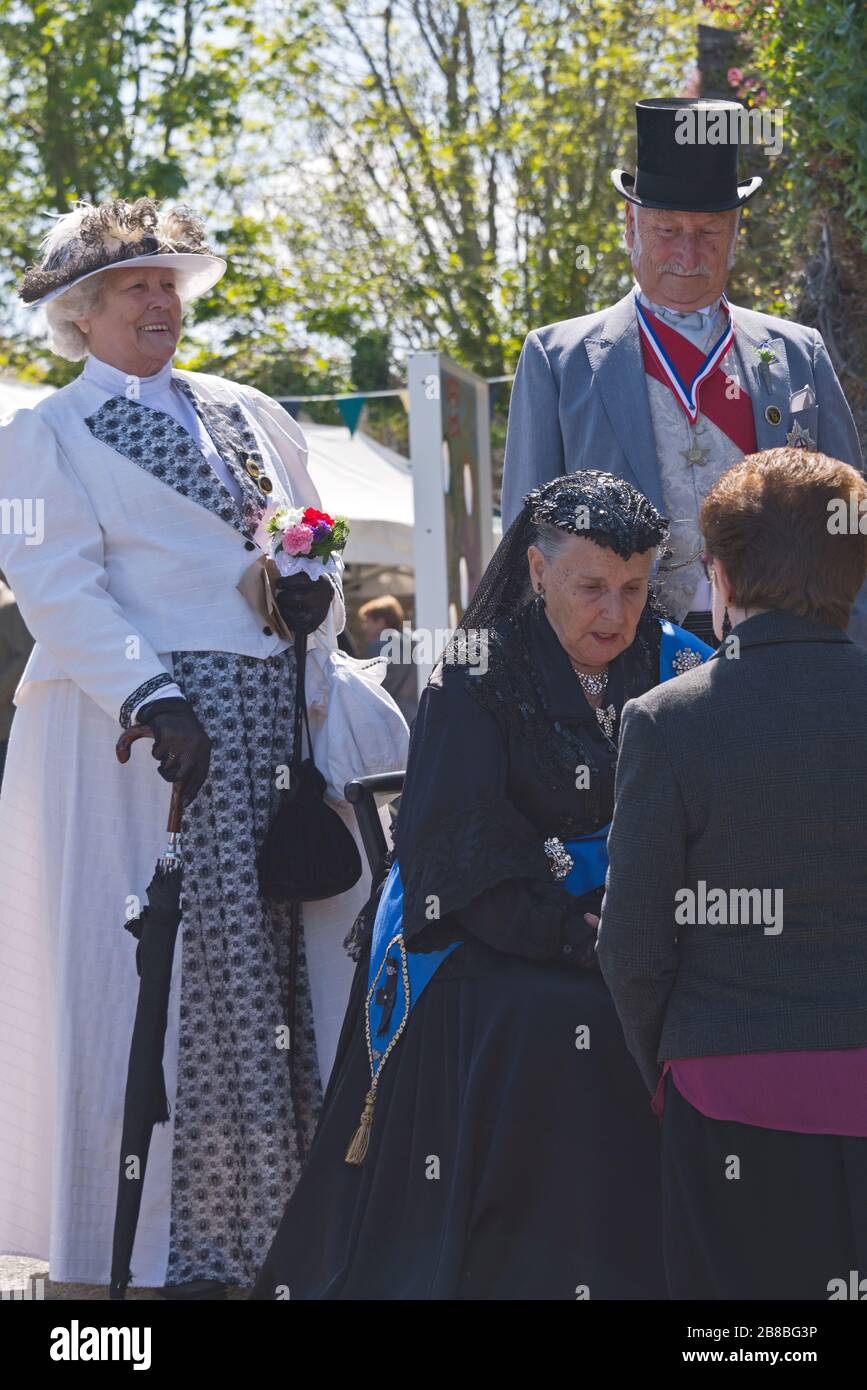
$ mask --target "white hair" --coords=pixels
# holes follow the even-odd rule
[[[70,361],[78,361],[87,356],[89,350],[87,336],[73,320],[89,316],[100,306],[105,278],[107,272],[103,271],[72,286],[45,306],[48,328],[49,348],[57,355]]]

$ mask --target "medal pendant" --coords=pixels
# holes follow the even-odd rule
[[[690,467],[701,466],[705,465],[709,456],[709,451],[700,447],[696,441],[693,441],[688,450],[680,452]]]

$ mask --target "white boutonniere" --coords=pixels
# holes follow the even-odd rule
[[[758,359],[761,376],[767,393],[771,394],[771,382],[770,378],[771,368],[778,360],[774,349],[770,341],[766,339],[755,351]]]

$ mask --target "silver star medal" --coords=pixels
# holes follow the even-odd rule
[[[707,432],[703,423],[701,425],[689,427],[690,431],[689,448],[680,452],[690,467],[704,466],[710,456],[710,450],[700,445],[698,438],[699,433]]]
[[[696,439],[692,439],[689,450],[680,451],[683,456],[690,467],[701,466],[705,465],[709,456],[709,450],[700,447]]]
[[[794,421],[791,429],[788,433],[786,437],[787,442],[790,446],[803,448],[815,451],[816,445],[808,429],[804,429],[798,421]]]

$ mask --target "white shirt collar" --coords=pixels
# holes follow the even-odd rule
[[[159,394],[171,386],[173,367],[173,359],[169,359],[157,373],[146,377],[139,377],[127,373],[96,357],[92,353],[87,356],[82,376],[113,395],[129,395],[138,399]],[[135,382],[135,391],[128,390]]]
[[[694,310],[686,311],[679,311],[655,304],[636,284],[637,289],[641,303],[653,313],[671,321],[679,319],[689,318],[692,314],[699,314],[708,321],[717,314],[721,301],[720,296],[708,306]]]

